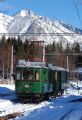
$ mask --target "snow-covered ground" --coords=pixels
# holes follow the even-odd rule
[[[42,102],[43,103],[35,104],[24,104],[19,101],[16,101],[17,98],[15,94],[15,89],[14,85],[0,85],[0,116],[3,116],[17,112],[20,112],[20,115],[13,119],[16,120],[34,120],[32,119],[37,120],[74,120],[72,119],[77,120],[82,120],[82,102],[72,102],[70,101],[75,100],[81,98],[82,98],[82,89],[81,91],[82,87],[82,82],[78,82],[78,87],[79,85],[80,90],[77,89],[77,82],[70,82],[71,85],[69,87],[65,92],[63,96],[59,97],[56,98],[51,100]]]

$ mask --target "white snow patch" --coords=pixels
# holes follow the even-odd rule
[[[78,95],[78,91],[76,85],[77,83],[73,81],[69,84],[73,84],[75,85],[73,86],[70,85],[69,90],[68,88],[66,92],[63,96],[55,98],[56,99],[50,99],[52,100],[41,102],[43,103],[35,104],[23,104],[19,101],[18,103],[12,101],[17,98],[15,94],[15,86],[13,85],[0,85],[0,92],[5,94],[10,93],[12,94],[7,96],[1,97],[0,95],[0,116],[2,116],[12,113],[16,112],[20,112],[21,114],[17,117],[13,119],[16,120],[34,120],[32,119],[37,120],[63,120],[61,119],[66,120],[81,120],[82,116],[82,102],[71,102],[69,101],[75,100],[81,98],[82,98],[81,93],[82,93],[81,89],[82,91],[82,82],[78,81],[78,85],[80,88],[79,93]]]
[[[22,10],[20,13],[21,18],[22,17],[25,17],[27,15],[25,10]]]

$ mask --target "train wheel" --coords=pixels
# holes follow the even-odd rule
[[[49,95],[48,94],[44,94],[44,100],[49,100]]]

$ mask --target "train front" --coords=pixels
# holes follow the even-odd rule
[[[23,99],[33,99],[31,100],[35,99],[35,97],[41,98],[41,95],[44,94],[46,93],[44,92],[48,92],[48,83],[49,85],[48,80],[48,70],[46,66],[45,68],[45,64],[44,62],[40,63],[42,62],[28,62],[24,64],[19,64],[16,68],[16,73],[15,88],[17,96]]]

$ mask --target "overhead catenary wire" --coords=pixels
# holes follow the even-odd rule
[[[73,1],[75,7],[78,17],[79,20],[82,27],[82,22],[79,12],[77,5],[75,1]]]
[[[73,33],[75,32],[71,33],[73,32],[67,33],[69,32],[58,33],[50,32],[52,33],[47,33],[41,32],[43,33],[0,33],[0,35],[5,36],[19,36],[17,35],[22,36],[27,36],[32,35],[36,36],[34,35],[41,36],[39,35],[44,36],[72,36],[73,35],[78,36],[82,36],[82,33]]]

